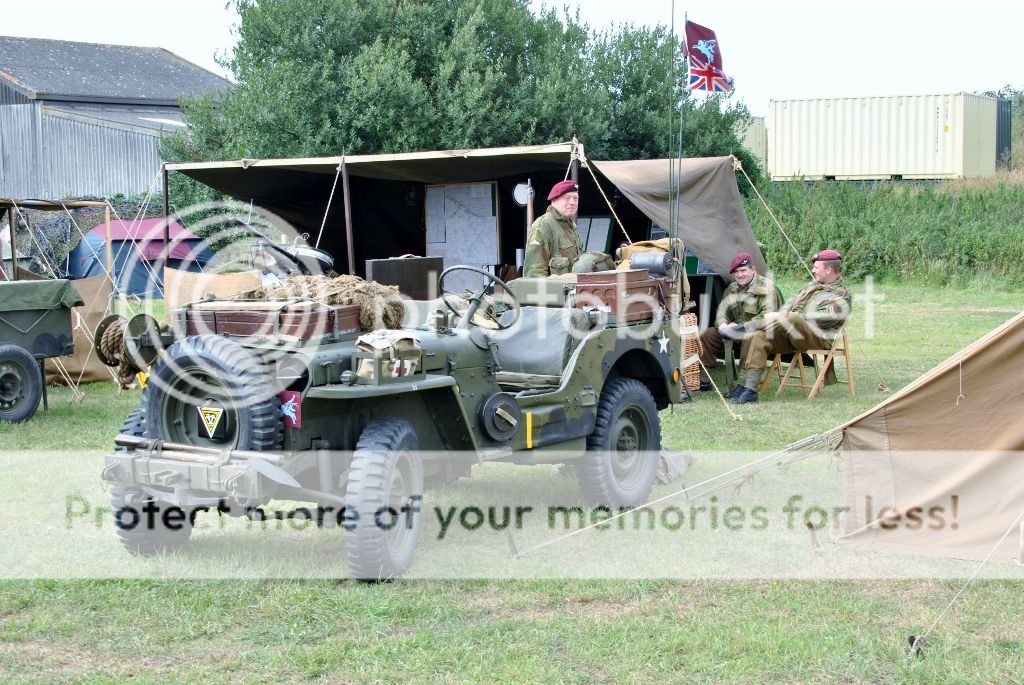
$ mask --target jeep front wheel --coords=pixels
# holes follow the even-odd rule
[[[653,486],[657,471],[661,443],[660,424],[654,399],[647,387],[636,379],[616,378],[607,383],[601,393],[594,430],[587,440],[587,454],[576,463],[576,470],[585,501],[590,505],[611,507],[638,506],[645,502]]]
[[[346,493],[346,507],[357,514],[351,517],[353,528],[346,535],[345,543],[348,566],[353,577],[365,581],[387,580],[401,576],[411,564],[422,523],[423,468],[418,453],[418,439],[411,424],[403,419],[385,418],[371,421],[362,432],[353,455]]]

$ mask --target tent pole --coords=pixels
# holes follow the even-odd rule
[[[105,238],[107,271],[112,274],[113,272],[112,252],[111,235],[110,208],[108,204],[105,208]]]
[[[161,279],[161,290],[163,284],[166,280],[166,270],[169,258],[170,240],[169,217],[168,171],[165,163],[161,163],[162,179],[163,204],[164,226],[164,237]]]
[[[9,209],[7,211],[11,251],[11,269],[10,280],[14,281],[18,281],[17,256],[16,225],[15,213]]]
[[[535,219],[534,210],[534,190],[532,184],[532,180],[528,178],[527,183],[528,187],[526,207],[526,232],[525,241],[529,242],[529,234]]]
[[[351,209],[349,179],[345,158],[343,155],[341,163],[343,190],[343,195],[345,219],[348,267],[349,275],[355,275],[355,266],[354,245],[353,230],[351,216]]]
[[[578,185],[579,156],[578,149],[578,140],[574,137],[572,141],[573,145],[571,153],[570,170],[570,178],[574,183]]]

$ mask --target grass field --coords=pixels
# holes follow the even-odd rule
[[[372,587],[343,580],[98,580],[0,581],[0,681],[7,682],[440,682],[924,682],[1024,682],[1024,637],[1019,622],[1024,603],[1024,580],[978,581],[968,589],[932,634],[924,659],[906,660],[906,634],[919,633],[940,615],[962,583],[930,580],[730,581],[630,580],[404,581]],[[810,404],[796,393],[740,409],[744,421],[733,422],[717,399],[705,393],[692,403],[661,414],[665,446],[696,453],[699,458],[686,476],[693,483],[719,473],[723,465],[706,456],[713,452],[769,451],[852,418],[1021,310],[1024,294],[893,286],[878,287],[886,299],[875,305],[873,338],[865,336],[866,308],[858,302],[851,328],[858,392],[852,400],[842,387],[827,388],[822,398]],[[105,450],[124,417],[139,401],[136,393],[117,394],[111,386],[91,386],[82,404],[70,405],[66,391],[52,390],[50,410],[24,426],[0,426],[2,450],[57,449],[73,461],[84,449]],[[554,474],[540,468],[489,472],[441,492],[442,498],[488,490],[538,487]],[[111,540],[109,554],[130,563]]]

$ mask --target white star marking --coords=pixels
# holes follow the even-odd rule
[[[657,340],[660,346],[660,352],[668,354],[668,347],[669,339],[662,333],[662,337]]]

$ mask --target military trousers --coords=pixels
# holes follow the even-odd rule
[[[761,372],[767,367],[769,356],[773,354],[782,354],[815,349],[827,349],[831,347],[832,339],[822,336],[828,333],[809,323],[802,315],[794,313],[767,315],[765,326],[751,337],[749,343],[741,354],[741,365],[744,369]]]
[[[700,335],[700,360],[704,367],[710,370],[715,367],[719,358],[724,358],[724,339],[717,327],[712,326],[704,330]],[[739,344],[739,358],[741,362],[741,369],[747,369],[743,362],[747,355],[752,335],[748,333],[741,339],[733,339],[734,345]]]

